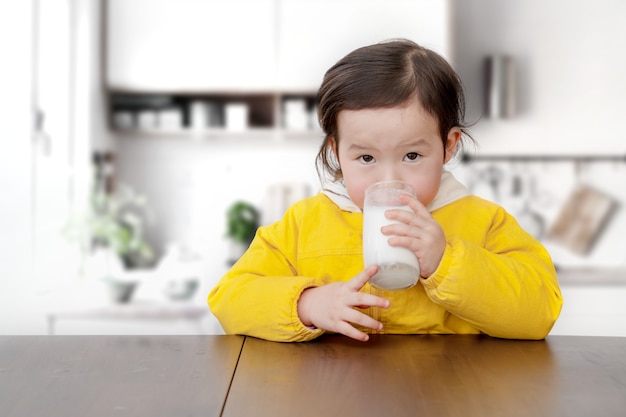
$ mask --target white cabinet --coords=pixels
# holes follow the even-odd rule
[[[130,91],[227,91],[316,90],[326,70],[343,55],[357,47],[391,38],[406,37],[437,50],[445,56],[449,55],[449,0],[108,0],[106,37],[107,51],[107,84],[109,88]]]
[[[279,88],[287,90],[293,89],[316,90],[319,86],[326,70],[342,57],[356,48],[391,38],[407,38],[435,50],[449,59],[449,0],[280,0],[278,43],[278,80]]]
[[[275,19],[274,0],[108,0],[106,35],[107,62],[106,83],[109,88],[130,91],[140,91],[179,92],[205,90],[257,90],[272,84],[275,71]]]
[[[119,124],[151,133],[150,129],[137,122],[146,114],[149,121],[158,117],[154,113],[175,115],[175,132],[186,134],[193,120],[192,106],[200,100],[216,111],[215,121],[206,129],[211,136],[229,130],[225,115],[230,105],[247,106],[246,134],[253,128],[265,132],[285,128],[318,135],[315,114],[315,95],[326,70],[347,53],[358,47],[388,39],[401,37],[410,38],[449,57],[449,0],[108,0],[106,14],[106,67],[105,84],[110,94],[111,120],[114,127]],[[159,100],[163,105],[144,105],[142,101],[152,103]]]

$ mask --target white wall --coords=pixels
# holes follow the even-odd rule
[[[622,80],[626,69],[626,28],[621,21],[626,14],[626,3],[619,0],[455,0],[453,4],[454,62],[467,88],[470,120],[475,120],[481,116],[482,104],[482,58],[490,54],[511,54],[516,61],[520,115],[507,121],[482,121],[474,129],[484,153],[505,153],[509,152],[534,153],[626,153],[626,142],[619,137],[621,122],[626,106],[626,83]]]
[[[0,103],[0,117],[2,121],[2,132],[0,136],[0,228],[1,232],[0,245],[0,304],[5,317],[7,310],[20,314],[26,309],[13,301],[31,288],[33,279],[31,258],[33,250],[32,207],[32,182],[33,177],[31,159],[31,106],[32,56],[29,46],[32,39],[32,2],[1,2],[0,7],[0,55],[3,63],[0,69],[0,89],[3,97]],[[6,320],[2,317],[0,325]]]
[[[3,2],[0,8],[0,53],[4,60],[0,72],[0,89],[4,93],[0,105],[2,135],[0,139],[0,229],[2,233],[0,239],[0,301],[3,311],[0,321],[0,333],[45,333],[45,322],[42,312],[43,294],[76,277],[72,274],[77,270],[77,250],[60,234],[69,217],[70,205],[87,203],[85,183],[89,181],[91,139],[106,134],[90,117],[103,112],[94,102],[100,102],[97,64],[97,25],[98,3],[90,0],[40,0],[42,1]],[[45,121],[42,131],[35,135],[33,115],[35,107],[44,111]],[[73,107],[75,117],[69,121],[68,108]],[[69,32],[80,36],[70,37]]]

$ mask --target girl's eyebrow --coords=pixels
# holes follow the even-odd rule
[[[430,147],[432,146],[424,137],[419,139],[406,141],[397,145],[397,148],[403,148],[418,147],[423,146]],[[348,147],[347,151],[358,151],[356,152],[364,151],[368,151],[376,148],[368,145],[364,145],[357,143],[353,143]]]
[[[370,146],[361,145],[357,143],[353,143],[348,147],[348,151],[360,151],[369,150],[373,148]]]
[[[426,139],[422,138],[405,142],[399,144],[398,147],[410,147],[427,146],[431,146],[431,145]]]

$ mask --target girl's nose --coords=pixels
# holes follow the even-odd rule
[[[382,173],[380,181],[387,181],[402,180],[402,178],[397,168],[392,165],[392,166],[385,167]]]

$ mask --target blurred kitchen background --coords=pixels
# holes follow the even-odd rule
[[[407,37],[436,50],[450,60],[466,85],[467,114],[477,146],[471,144],[447,167],[475,193],[501,203],[548,247],[558,268],[565,299],[563,312],[553,334],[626,335],[626,141],[621,136],[622,119],[626,113],[626,26],[626,3],[620,0],[31,0],[0,3],[0,76],[2,136],[0,142],[0,334],[167,334],[222,333],[206,306],[205,297],[246,244],[256,226],[278,220],[289,203],[319,191],[314,161],[322,136],[315,116],[315,94],[326,69],[353,48],[393,37]]]

